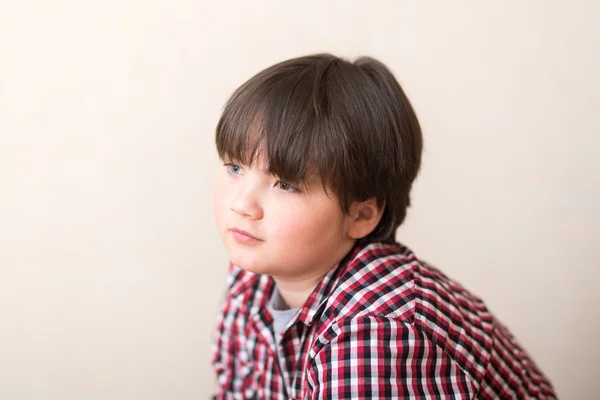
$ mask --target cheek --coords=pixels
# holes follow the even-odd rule
[[[311,247],[315,246],[319,247],[340,236],[340,220],[337,214],[337,209],[332,209],[329,207],[309,206],[311,207],[299,207],[282,214],[278,220],[274,234],[279,238],[282,246],[297,245]]]

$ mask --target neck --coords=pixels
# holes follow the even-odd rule
[[[352,248],[356,241],[351,241],[348,245],[341,249],[338,255],[333,259],[336,260],[325,267],[325,268],[314,270],[307,274],[299,276],[272,276],[277,286],[279,293],[283,299],[290,308],[298,308],[303,305],[319,283],[328,272],[339,263],[342,259]]]
[[[302,306],[327,272],[319,275],[296,279],[291,279],[279,277],[273,277],[280,295],[290,308],[298,308]]]

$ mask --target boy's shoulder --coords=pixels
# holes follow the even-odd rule
[[[329,296],[320,318],[323,331],[334,325],[355,326],[369,318],[370,329],[380,329],[372,323],[380,324],[382,329],[389,325],[404,326],[430,340],[455,360],[461,360],[460,365],[471,376],[481,379],[492,355],[494,332],[496,322],[481,300],[433,266],[420,259],[407,247],[397,243],[393,244],[372,243],[361,249],[344,265],[334,289]]]
[[[401,244],[372,243],[358,250],[349,261],[344,265],[334,289],[328,299],[328,308],[332,308],[337,316],[352,316],[370,314],[393,319],[425,328],[434,324],[464,324],[476,326],[480,330],[490,331],[491,316],[481,299],[471,293],[432,265],[418,258],[411,249]]]

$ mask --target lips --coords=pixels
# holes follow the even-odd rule
[[[246,231],[236,228],[230,228],[231,232],[232,232],[235,239],[242,242],[250,242],[261,241],[261,240],[250,233]]]

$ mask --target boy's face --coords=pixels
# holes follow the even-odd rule
[[[347,235],[347,217],[342,211],[337,198],[329,189],[326,194],[321,183],[318,179],[308,184],[308,190],[292,186],[265,172],[265,165],[260,156],[251,166],[226,161],[218,173],[214,197],[214,215],[220,236],[225,245],[232,263],[237,266],[248,271],[283,278],[299,279],[325,273],[337,263],[351,249],[356,241]]]

